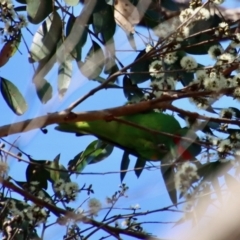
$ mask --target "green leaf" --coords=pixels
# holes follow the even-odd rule
[[[14,11],[19,12],[24,11],[25,12],[27,8],[26,6],[17,6],[19,7],[15,7],[14,10]]]
[[[108,57],[108,59],[107,57],[105,61],[104,72],[106,74],[110,74],[109,76],[114,73],[118,71],[119,69],[115,62],[115,61],[112,57]]]
[[[236,117],[239,118],[240,118],[240,110],[238,108],[232,107],[228,107],[234,111]]]
[[[49,16],[39,28],[35,34],[33,38],[33,41],[30,48],[30,53],[29,62],[31,63],[37,61],[39,61],[50,55],[56,48],[57,44],[58,43],[61,36],[62,28],[62,21],[58,13],[55,11]]]
[[[131,80],[133,84],[138,84],[146,81],[150,79],[149,68],[150,60],[145,57],[145,58],[141,60],[132,66],[130,70],[132,72],[130,73],[135,73],[133,74],[131,74]],[[139,53],[134,61],[134,62],[145,55],[146,54],[145,49],[141,51]],[[147,73],[142,73],[145,72]]]
[[[135,41],[134,36],[134,35],[130,33],[131,34],[127,34],[127,38],[132,48],[136,51],[137,50]]]
[[[101,84],[107,80],[99,76],[95,78],[94,81],[96,81],[100,83]],[[110,87],[115,88],[118,86],[118,85],[112,82],[109,82],[107,85],[108,88],[112,88]]]
[[[178,3],[172,0],[161,0],[161,6],[168,10],[173,11],[179,11],[180,9],[180,7]]]
[[[106,5],[105,8],[100,11],[94,13],[93,16],[93,27],[94,31],[96,34],[101,33],[102,36],[105,43],[111,39],[112,39],[113,36],[115,32],[116,26],[116,24],[114,18],[114,14],[112,6]]]
[[[135,173],[137,177],[138,178],[139,178],[146,164],[146,160],[140,157],[138,158],[137,159],[134,169],[135,169]]]
[[[154,28],[158,26],[161,21],[163,17],[159,12],[159,11],[156,10],[158,9],[147,9],[145,12],[143,19],[143,23],[144,21],[149,28]]]
[[[77,53],[76,60],[79,61],[81,60],[81,56],[82,48],[86,42],[88,33],[87,28],[84,26],[78,26],[79,30],[79,34],[81,34],[81,36],[78,42],[75,47],[76,53]],[[73,26],[76,20],[76,18],[72,15],[71,15],[68,20],[66,28],[66,36],[68,37],[71,32]]]
[[[70,160],[68,164],[68,169],[80,172],[89,164],[93,164],[101,161],[108,157],[112,152],[113,150],[113,145],[108,144],[100,140],[94,140],[93,142],[88,145],[86,149],[75,156],[74,159]]]
[[[71,81],[72,75],[72,61],[69,59],[67,59],[67,60],[59,65],[58,72],[58,87],[59,97],[62,98],[63,98],[66,92],[67,91]]]
[[[87,77],[89,80],[97,78],[101,73],[103,69],[105,61],[104,53],[99,44],[94,41],[92,41],[93,44],[89,51],[87,55],[84,63],[83,64],[80,60],[78,63],[79,68],[83,75]]]
[[[71,180],[69,176],[68,170],[61,164],[55,160],[56,158],[57,160],[59,156],[60,158],[60,154],[54,159],[54,161],[51,162],[49,167],[54,169],[45,168],[48,172],[49,170],[50,176],[48,180],[52,183],[53,183],[60,179],[64,180],[66,182],[71,182]]]
[[[203,121],[201,125],[200,123],[199,130],[200,130],[204,132],[204,133],[208,133],[212,134],[212,130],[210,129],[217,130],[218,130],[220,126],[220,123],[212,122],[210,121],[206,122],[208,121]]]
[[[93,10],[92,12],[94,13],[97,12],[104,10],[107,4],[106,4],[105,0],[97,0]]]
[[[43,79],[37,79],[39,80],[38,82],[36,77],[34,80],[34,82],[36,89],[38,97],[43,104],[44,102],[44,104],[48,102],[52,97],[52,92],[53,90],[51,85],[47,80]]]
[[[1,77],[1,81],[0,86],[2,95],[5,101],[10,108],[15,114],[20,115],[24,114],[26,112],[27,108],[27,104],[24,98],[17,88],[13,83],[6,79]]]
[[[54,168],[56,170],[50,169],[49,168],[50,175],[50,179],[51,177],[52,181],[56,182],[59,178],[59,174],[60,176],[58,169],[59,171],[59,165],[60,155],[59,153],[51,163],[49,166],[50,168]]]
[[[231,163],[229,162],[222,162],[216,161],[214,162],[210,162],[203,165],[202,166],[202,167],[198,169],[198,175],[204,179],[202,180],[210,181],[211,183],[212,179],[216,179],[218,177],[222,177],[225,173],[225,172],[229,171],[232,167]]]
[[[76,155],[73,159],[69,160],[68,165],[68,170],[73,171],[75,171],[82,172],[83,170],[88,164],[85,158],[82,157],[82,155],[83,151],[82,151]]]
[[[95,140],[94,142],[96,141],[95,146],[95,151],[90,154],[89,153],[89,149],[86,153],[84,150],[83,154],[88,160],[89,164],[94,164],[99,162],[107,158],[112,153],[114,146],[103,141],[102,140]],[[92,146],[94,145],[92,141]],[[90,143],[89,147],[91,145]],[[90,148],[91,150],[91,147]]]
[[[54,4],[52,0],[26,0],[27,6],[28,21],[34,24],[38,24],[44,20],[53,10],[53,4]]]
[[[27,1],[25,0],[16,0],[16,2],[23,4],[27,4]]]
[[[127,172],[125,171],[128,170],[129,164],[130,163],[129,154],[128,152],[124,151],[122,158],[121,165],[120,171],[121,169],[120,175],[120,179],[122,183]]]
[[[75,6],[79,4],[79,0],[64,0],[67,5],[71,6]]]
[[[174,168],[172,167],[168,167],[166,170],[166,167],[161,167],[162,174],[165,184],[167,190],[170,198],[173,204],[177,204],[177,192],[175,187],[174,174],[175,176]]]
[[[126,75],[125,75],[123,79],[123,91],[125,96],[129,101],[133,100],[133,99],[137,101],[143,98],[144,95],[141,89],[139,89],[137,85],[132,83],[131,79]]]
[[[26,171],[26,176],[27,182],[35,181],[39,182],[39,185],[37,185],[41,188],[47,189],[48,184],[47,180],[51,179],[50,178],[50,174],[49,171],[46,170],[45,167],[48,162],[49,161],[43,160],[35,160],[31,158],[30,159],[30,163],[27,168]]]
[[[209,41],[212,37],[212,33],[202,33],[194,37],[189,38],[182,42],[182,46],[185,51],[190,54],[197,54],[195,55],[207,54],[210,47],[217,44],[216,42],[210,42],[184,49],[185,46],[192,46],[193,44],[197,44],[204,41]],[[223,21],[219,18],[216,13],[215,15],[211,16],[208,20],[203,20],[197,21],[191,29],[189,35],[192,35],[218,26],[219,23]]]
[[[13,50],[12,43],[10,42],[6,42],[2,48],[0,54],[0,67],[2,67],[9,61],[11,54]]]
[[[114,5],[114,1],[116,0],[105,0],[106,3],[112,6]]]

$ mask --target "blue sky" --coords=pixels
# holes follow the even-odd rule
[[[18,87],[25,97],[29,105],[29,109],[24,115],[19,117],[14,115],[0,96],[1,114],[0,125],[16,122],[48,113],[62,110],[69,106],[71,103],[99,84],[89,81],[81,75],[75,63],[71,85],[64,99],[60,100],[57,95],[57,73],[56,68],[47,76],[47,80],[51,82],[54,89],[54,95],[53,99],[43,106],[40,102],[35,92],[35,88],[31,81],[33,73],[33,68],[28,62],[28,53],[23,43],[20,47],[22,54],[18,53],[3,67],[0,70],[0,76],[10,80]],[[63,165],[67,166],[68,161],[85,148],[95,138],[91,137],[77,137],[73,134],[65,134],[54,130],[54,126],[48,126],[48,134],[43,134],[40,130],[36,130],[26,133],[13,135],[6,138],[8,141],[12,142],[18,139],[16,144],[35,159],[53,160],[57,154],[61,153],[60,161]],[[138,203],[143,210],[150,210],[166,206],[171,205],[162,179],[159,171],[144,171],[138,181],[133,171],[129,172],[124,180],[130,188],[128,194],[128,198],[120,200],[117,207],[129,207],[130,205]],[[98,198],[102,202],[103,206],[107,206],[105,198],[112,195],[118,188],[120,181],[120,174],[112,174],[110,175],[79,175],[78,178],[72,176],[72,181],[77,181],[81,187],[84,183],[92,184],[95,191],[94,197]],[[123,105],[126,101],[122,90],[114,90],[103,90],[88,99],[75,109],[78,111],[87,111],[119,106]],[[83,172],[101,172],[116,171],[120,170],[120,163],[122,155],[122,151],[116,148],[111,156],[102,162],[94,165],[87,166]],[[21,181],[25,181],[25,169],[27,165],[24,163],[20,163],[13,159],[9,159],[10,171],[10,175],[16,179]],[[147,229],[162,237],[168,236],[170,231],[172,232],[171,226],[163,225],[151,225],[147,224]],[[127,50],[132,49],[127,42],[125,35],[122,30],[118,28],[115,38],[116,44],[116,49],[123,49]],[[60,239],[65,230],[59,226],[56,226],[46,232],[45,239]],[[132,62],[138,53],[129,52],[118,52],[117,55],[125,65]],[[180,217],[171,213],[162,212],[155,215],[152,219],[165,221],[178,219]],[[233,106],[232,101],[230,103],[229,98],[224,98],[215,105],[219,107],[224,107]],[[196,110],[193,105],[189,104],[188,100],[180,100],[177,105]],[[199,62],[208,65],[213,63],[208,56],[202,56],[198,58]],[[73,206],[79,206],[83,200],[88,196],[83,192]],[[136,35],[137,48],[141,50],[145,46]],[[25,31],[26,40],[29,47],[32,39],[29,33]],[[135,158],[131,156],[131,163],[129,168],[134,168],[135,162]],[[36,30],[36,26],[28,26],[34,33]],[[142,28],[141,33],[148,34]],[[98,217],[104,216],[101,212]],[[90,47],[86,46],[85,51]],[[234,7],[235,3],[230,5]],[[231,1],[227,1],[228,5]],[[235,106],[238,106],[235,101]]]

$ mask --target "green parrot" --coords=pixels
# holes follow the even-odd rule
[[[115,121],[96,120],[94,121],[82,121],[74,123],[62,123],[55,128],[60,131],[81,134],[88,134],[93,135],[100,139],[127,151],[131,154],[149,161],[161,161],[167,153],[170,153],[173,158],[179,158],[181,154],[182,160],[190,160],[193,156],[190,152],[185,150],[184,145],[189,145],[188,141],[180,141],[179,137],[173,137],[160,134],[156,134],[126,124],[121,122]],[[181,136],[184,136],[189,129],[183,129],[177,120],[172,116],[167,114],[154,112],[144,113],[119,117],[122,119],[147,128],[149,129]]]

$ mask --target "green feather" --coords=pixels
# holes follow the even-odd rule
[[[66,123],[60,124],[55,128],[60,131],[76,133],[83,134],[90,134],[95,136],[102,140],[107,141],[125,150],[127,149],[130,153],[148,160],[162,160],[165,155],[174,147],[174,143],[172,137],[159,134],[154,134],[144,130],[115,121],[96,120],[94,121],[84,121],[73,123]],[[152,113],[147,113],[131,115],[122,117],[120,119],[126,120],[149,129],[174,134],[181,129],[181,127],[177,120],[171,115],[161,113],[151,112]]]

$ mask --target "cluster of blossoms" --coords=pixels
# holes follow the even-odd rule
[[[6,162],[2,160],[0,160],[0,178],[6,178],[7,177],[9,168],[7,162]]]
[[[197,68],[198,65],[195,59],[194,58],[194,57],[189,56],[185,56],[181,59],[180,63],[183,69],[186,69],[188,71],[193,71],[193,69]]]
[[[19,35],[21,29],[27,26],[27,22],[25,16],[19,14],[15,12],[14,7],[11,0],[0,0],[0,20],[4,25],[4,27],[0,27],[0,33],[3,37],[4,35],[4,41],[10,41],[8,40],[14,41],[14,40],[18,41]]]
[[[210,14],[209,10],[200,6],[193,9],[193,6],[195,5],[191,5],[190,8],[188,8],[182,11],[181,12],[179,16],[181,23],[183,23],[191,19],[191,22],[195,21],[204,20],[208,20],[210,18]]]
[[[66,182],[62,179],[58,179],[54,184],[54,190],[59,197],[60,197],[62,201],[64,201],[68,203],[71,201],[75,201],[78,194],[80,190],[78,184],[73,182]]]
[[[88,201],[88,206],[90,214],[94,216],[97,216],[97,213],[101,210],[102,206],[101,202],[97,199],[95,198],[93,198]]]
[[[218,27],[215,31],[215,35],[218,37],[228,37],[230,34],[230,29],[229,24],[225,22],[220,22],[222,23],[219,23]]]
[[[197,168],[195,164],[189,162],[185,162],[179,166],[177,171],[174,177],[175,185],[176,189],[178,189],[183,195],[186,194],[190,187],[193,183],[199,180],[199,177],[197,172]]]
[[[161,96],[164,92],[168,91],[175,90],[175,87],[176,83],[173,77],[165,77],[167,78],[162,78],[153,80],[150,85],[152,88],[152,94],[157,98]]]
[[[22,221],[25,220],[27,220],[30,224],[35,225],[37,225],[41,223],[46,221],[48,217],[48,214],[45,209],[34,204],[32,205],[30,205],[24,202],[21,202],[22,208],[24,208],[25,209],[21,210],[17,207],[17,203],[16,201],[11,199],[7,202],[6,202],[8,209],[10,212],[12,216],[16,216],[20,217]]]

